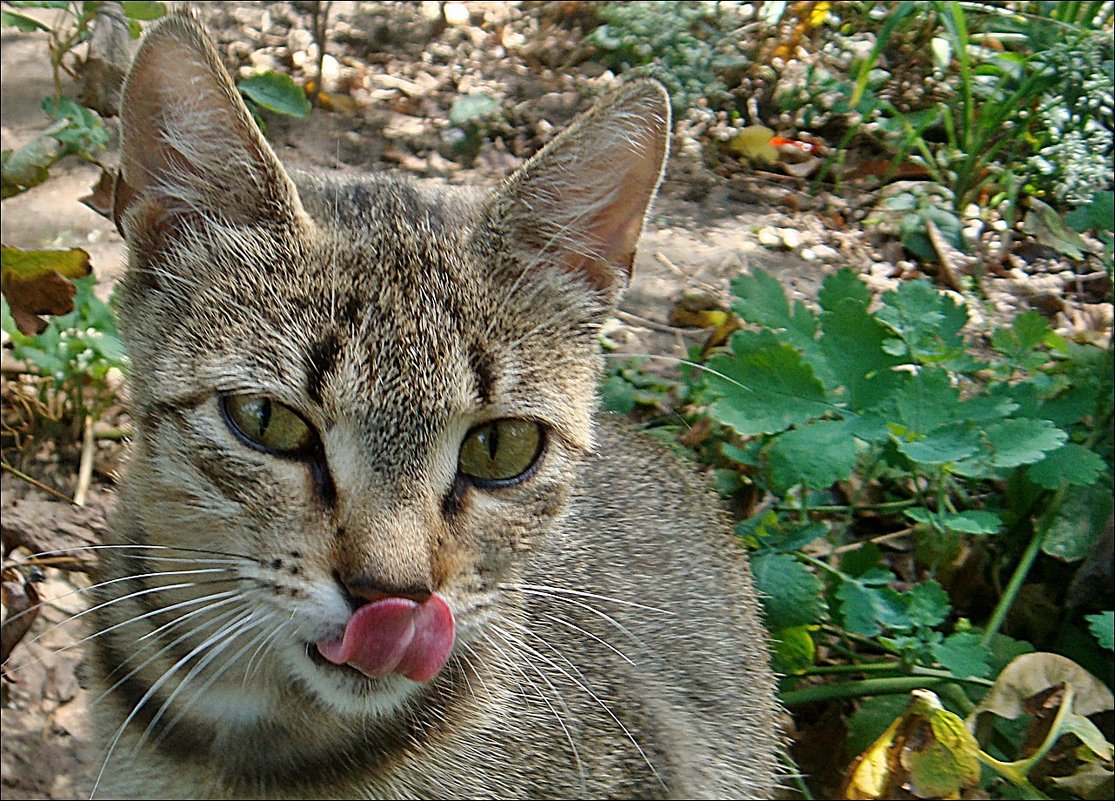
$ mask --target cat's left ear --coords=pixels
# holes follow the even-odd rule
[[[137,53],[124,88],[122,106],[122,153],[113,214],[120,231],[146,235],[156,230],[170,236],[184,217],[202,225],[214,220],[234,224],[299,224],[305,217],[294,186],[255,123],[205,32],[191,14],[180,12],[170,15],[149,32]]]
[[[668,95],[658,82],[646,79],[629,82],[600,102],[507,179],[494,198],[490,213],[504,229],[526,264],[552,265],[584,278],[594,288],[613,298],[627,285],[633,269],[636,244],[642,232],[646,214],[661,181],[669,147],[670,111]]]

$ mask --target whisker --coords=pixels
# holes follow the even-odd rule
[[[209,620],[202,622],[156,650],[152,655],[131,670],[93,700],[89,706],[94,706],[125,682],[170,649],[201,631],[214,625],[222,625],[226,619],[241,612],[241,608],[233,608]],[[194,616],[235,602],[241,599],[226,599],[209,607],[193,611],[179,617],[157,630],[167,634]],[[105,679],[111,679],[114,674],[138,656],[147,648],[158,644],[157,639],[145,644],[141,649],[115,668]]]
[[[631,607],[660,614],[675,615],[673,611],[650,606],[620,598],[560,587],[546,585],[514,583],[499,583],[501,589],[517,590],[525,592],[536,592],[537,594],[554,593],[594,599]]]
[[[633,666],[637,664],[620,650],[599,636],[571,622],[551,614],[543,614],[544,618],[553,622],[563,625],[588,636],[595,640],[613,652],[622,659]]]
[[[72,615],[47,629],[26,643],[33,644],[57,629],[89,614],[117,603],[156,592],[184,589],[203,585],[199,582],[185,582],[151,587],[111,599]],[[233,572],[229,569],[206,568],[194,571],[168,571],[120,577],[66,593],[48,601],[53,602],[67,596],[96,589],[122,581],[158,576],[185,575],[208,573],[220,573]],[[12,616],[4,625],[31,611],[30,609]],[[225,579],[205,583],[221,583]]]
[[[591,688],[587,683],[579,680],[571,673],[549,658],[524,643],[520,643],[521,647],[539,658],[564,675],[572,682],[583,690],[617,725],[639,753],[648,768],[664,789],[669,789],[644,751],[625,724],[614,714],[610,708]],[[528,627],[514,621],[507,621],[545,645],[564,661],[580,676],[580,671],[566,656]],[[492,630],[499,629],[493,625]]]
[[[195,647],[166,670],[157,681],[152,684],[118,728],[108,748],[92,790],[91,796],[95,794],[110,760],[120,739],[131,722],[150,699],[181,667],[195,656],[211,647],[214,643],[226,636],[227,631],[236,627],[252,615],[249,611],[241,617],[226,625]]]
[[[563,732],[571,748],[581,780],[582,790],[587,796],[587,773],[573,737],[561,715],[546,696],[540,687],[533,682],[521,667],[515,663],[489,634],[494,634],[504,640],[508,647],[515,648],[515,644],[507,640],[505,635],[497,630],[489,632],[484,632],[482,636],[503,656],[508,665],[516,669],[527,683],[534,688],[538,695],[553,715]],[[559,691],[550,680],[527,655],[523,654],[527,663],[550,688],[553,692],[555,698],[569,717],[574,717]]]

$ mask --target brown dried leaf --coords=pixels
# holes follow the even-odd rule
[[[4,612],[3,625],[0,629],[0,664],[4,664],[17,644],[22,640],[38,615],[39,597],[33,584],[14,568],[8,568],[3,571],[3,579],[0,583],[0,599]]]
[[[2,264],[0,268],[0,288],[8,301],[13,318],[21,331],[27,335],[40,333],[48,324],[37,315],[55,315],[68,313],[73,307],[73,300],[76,290],[70,280],[88,275],[91,271],[89,255],[82,249],[26,251],[5,245],[0,248]]]
[[[114,197],[116,181],[116,173],[102,166],[100,176],[91,189],[90,194],[80,198],[80,202],[107,220],[114,221]]]

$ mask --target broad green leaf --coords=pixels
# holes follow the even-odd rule
[[[44,182],[49,176],[49,168],[59,157],[61,150],[60,143],[50,134],[66,124],[51,124],[45,133],[38,135],[16,151],[4,150],[2,158],[2,187],[0,197],[6,199]]]
[[[951,609],[948,594],[938,582],[931,579],[917,584],[904,594],[908,602],[908,614],[913,624],[918,627],[930,628],[938,625],[946,619]]]
[[[903,362],[902,357],[887,352],[883,346],[892,335],[888,328],[868,313],[861,297],[855,296],[840,298],[834,293],[838,283],[826,301],[828,305],[821,316],[822,336],[820,342],[820,349],[826,360],[832,383],[845,387],[845,399],[852,410],[861,411],[878,405],[898,392],[912,377],[907,373],[892,369]],[[857,278],[855,283],[864,286]]]
[[[453,126],[462,127],[475,124],[485,117],[492,114],[501,108],[499,101],[483,93],[473,93],[466,95],[460,96],[454,103],[449,112],[449,121]]]
[[[619,375],[613,373],[602,381],[600,387],[600,394],[606,409],[610,411],[622,414],[630,413],[635,408],[635,387]]]
[[[822,583],[809,569],[789,555],[777,553],[767,553],[755,557],[751,563],[756,587],[762,598],[767,629],[776,630],[818,623],[823,619],[825,612]]]
[[[886,324],[900,337],[914,359],[927,364],[939,364],[964,356],[965,350],[961,332],[968,319],[967,311],[950,298],[937,290],[926,280],[904,281],[896,291],[885,293],[882,299],[883,305],[876,317]]]
[[[1105,611],[1100,613],[1084,616],[1088,623],[1089,629],[1096,638],[1100,646],[1108,650],[1115,650],[1115,611]]]
[[[1107,520],[1111,513],[1113,504],[1110,486],[1098,482],[1066,494],[1057,515],[1051,523],[1042,542],[1042,550],[1049,555],[1067,562],[1077,561],[1084,558],[1102,534]]]
[[[745,436],[782,431],[789,427],[824,415],[832,407],[826,402],[824,390],[812,369],[791,346],[780,344],[772,331],[765,330],[758,332],[736,332],[731,339],[733,354],[716,356],[708,362],[712,372],[705,375],[709,391],[720,397],[710,406],[713,418]]]
[[[841,603],[840,612],[844,622],[844,626],[849,632],[875,638],[883,629],[892,630],[904,630],[910,628],[910,620],[900,595],[889,588],[867,586],[863,581],[849,578],[843,581],[837,589],[836,596]]]
[[[259,106],[272,112],[303,119],[310,113],[311,106],[302,87],[298,86],[289,75],[269,71],[245,79],[239,82],[238,87],[239,91]]]
[[[843,268],[824,279],[818,298],[820,306],[827,311],[834,311],[837,307],[850,303],[854,307],[866,312],[872,301],[872,294],[866,283],[862,280],[857,272],[847,268]]]
[[[984,535],[997,534],[1003,524],[1000,516],[992,512],[981,510],[973,510],[956,513],[936,514],[923,507],[916,507],[905,510],[905,515],[916,522],[931,525],[935,524],[947,530],[962,533]]]
[[[1094,192],[1091,201],[1080,205],[1065,217],[1065,222],[1073,229],[1080,232],[1091,230],[1112,232],[1115,218],[1115,193],[1110,190]]]
[[[958,633],[947,637],[943,642],[932,645],[930,649],[935,659],[955,676],[959,678],[977,677],[982,678],[990,675],[991,669],[988,663],[989,652],[981,643],[981,635],[966,633]]]
[[[814,488],[824,488],[849,477],[856,463],[858,452],[855,439],[848,434],[847,427],[840,421],[813,421],[776,437],[764,452],[772,481],[777,488],[786,489],[798,484]]]
[[[814,626],[802,625],[774,631],[771,635],[771,647],[772,667],[778,675],[800,675],[813,666],[815,655],[815,646],[811,633]]]
[[[49,32],[50,28],[45,24],[25,15],[5,10],[0,11],[0,25],[7,27],[14,27],[23,32],[45,31]]]
[[[731,282],[731,290],[734,298],[730,307],[744,322],[753,325],[777,329],[791,329],[795,324],[787,298],[780,282],[766,271],[756,269],[752,275],[744,274],[737,275]],[[814,329],[810,326],[801,332],[811,337]]]
[[[913,461],[925,465],[936,465],[959,461],[975,454],[979,448],[979,435],[975,430],[958,426],[950,426],[937,429],[916,439],[909,438],[911,433],[898,430],[894,432],[896,445],[899,451]]]
[[[985,435],[992,450],[991,464],[998,467],[1010,468],[1039,461],[1044,458],[1045,453],[1059,448],[1066,442],[1067,434],[1048,421],[1030,418],[1018,418],[1000,421],[985,428]]]
[[[1047,453],[1044,459],[1031,465],[1027,472],[1030,479],[1040,486],[1049,489],[1057,489],[1063,481],[1071,485],[1086,486],[1094,483],[1100,475],[1111,471],[1105,461],[1095,452],[1075,443],[1067,443],[1060,448]]]

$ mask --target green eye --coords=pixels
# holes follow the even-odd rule
[[[542,450],[543,436],[539,424],[530,421],[513,419],[501,419],[482,424],[469,432],[461,446],[459,457],[459,469],[462,474],[483,484],[499,485],[521,479],[536,462]]]
[[[288,407],[264,397],[248,395],[228,395],[221,398],[222,407],[230,427],[251,445],[261,450],[282,455],[294,455],[306,450],[314,441],[314,433],[303,419]]]

